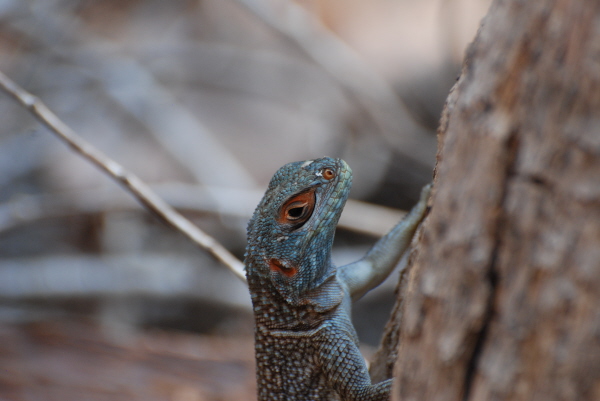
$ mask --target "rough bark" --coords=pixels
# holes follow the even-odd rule
[[[600,1],[583,0],[495,0],[469,52],[460,78],[450,96],[442,120],[432,210],[424,226],[399,313],[401,320],[394,397],[399,400],[600,400]]]
[[[369,371],[372,382],[377,383],[392,377],[394,368],[398,353],[398,348],[404,305],[404,295],[407,291],[409,273],[410,269],[406,268],[401,274],[395,291],[396,299],[395,304],[385,328],[380,346],[372,359]],[[412,266],[412,259],[415,254],[413,250],[407,263],[407,267]]]

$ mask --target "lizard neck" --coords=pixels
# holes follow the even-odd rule
[[[257,329],[262,330],[278,330],[301,331],[311,330],[319,326],[326,318],[328,314],[327,311],[323,311],[312,303],[308,303],[303,305],[293,305],[287,302],[272,283],[270,279],[257,276],[249,276],[248,281],[253,307]]]

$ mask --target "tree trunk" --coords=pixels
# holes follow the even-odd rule
[[[403,301],[397,309],[395,328],[400,330],[395,371],[394,400],[600,400],[600,2],[596,0],[495,0],[469,52],[461,76],[448,100],[439,133],[439,151],[431,213],[424,224],[408,277]],[[375,364],[380,369],[384,364],[380,358]]]

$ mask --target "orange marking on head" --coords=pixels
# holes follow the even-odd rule
[[[279,260],[275,259],[271,259],[269,263],[269,267],[272,271],[276,271],[281,273],[287,277],[292,277],[296,275],[297,273],[297,268],[293,266],[291,267],[284,266]]]

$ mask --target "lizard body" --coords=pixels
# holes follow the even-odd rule
[[[245,257],[246,273],[255,315],[255,341],[258,393],[259,401],[292,400],[346,400],[365,401],[388,400],[392,380],[371,384],[366,365],[358,348],[358,339],[350,317],[351,302],[382,282],[393,269],[408,246],[417,227],[425,214],[428,188],[423,191],[420,201],[407,216],[389,233],[378,241],[362,260],[339,268],[332,264],[330,256],[336,225],[351,188],[352,172],[342,159],[324,158],[302,162],[290,163],[279,169],[272,179],[248,226],[248,244]]]

